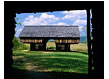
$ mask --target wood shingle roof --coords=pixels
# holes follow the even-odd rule
[[[80,34],[78,26],[67,26],[53,25],[45,25],[41,26],[24,26],[24,27],[22,31],[19,36],[20,37],[65,37],[70,38],[68,37],[73,38],[77,37],[75,38],[80,38]]]

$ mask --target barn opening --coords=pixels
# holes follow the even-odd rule
[[[49,39],[46,44],[47,47],[46,48],[47,52],[49,50],[53,51],[51,50],[56,50],[56,46],[55,41],[54,39]]]

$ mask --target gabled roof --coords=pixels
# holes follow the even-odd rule
[[[67,26],[53,25],[45,25],[41,26],[24,26],[24,27],[22,31],[19,36],[20,37],[65,37],[69,38],[70,37],[71,38],[75,38],[76,36],[76,38],[80,37],[80,34],[78,26]]]

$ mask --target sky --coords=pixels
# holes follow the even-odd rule
[[[70,11],[60,11],[48,12],[32,13],[24,13],[16,14],[15,21],[16,19],[16,26],[15,31],[16,31],[15,35],[17,38],[24,27],[25,26],[35,25],[33,26],[37,25],[35,26],[40,25],[61,25],[74,26],[78,26],[80,31],[80,36],[87,36],[87,15],[86,10],[72,10]]]

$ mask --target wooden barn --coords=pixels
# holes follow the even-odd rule
[[[19,36],[21,42],[25,43],[29,43],[30,45],[30,49],[31,51],[38,50],[46,50],[46,44],[49,39],[54,39],[55,41],[56,46],[56,50],[62,50],[69,51],[70,49],[70,44],[78,44],[80,41],[80,34],[78,26],[62,26],[58,25],[60,26],[56,25],[44,25],[42,26],[24,26],[23,30],[22,31]]]

